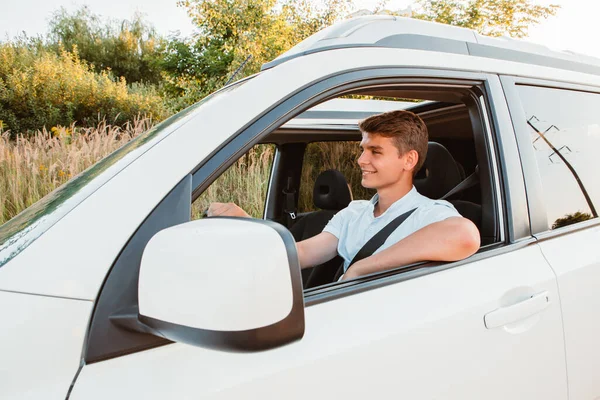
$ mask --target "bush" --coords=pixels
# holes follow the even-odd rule
[[[140,116],[159,121],[169,114],[161,98],[153,87],[139,84],[133,87],[128,87],[124,79],[114,81],[108,72],[95,73],[88,64],[80,59],[76,51],[72,53],[62,50],[59,55],[42,48],[34,48],[18,42],[0,44],[0,120],[4,128],[10,130],[14,134],[31,132],[44,127],[67,126],[76,123],[81,126],[94,126],[106,119],[110,124],[121,125]]]
[[[81,59],[85,60],[92,65],[96,73],[109,69],[116,78],[124,77],[128,83],[139,82],[154,84],[160,84],[162,81],[160,64],[166,40],[157,33],[152,25],[143,20],[141,14],[136,13],[131,20],[106,20],[91,12],[86,5],[71,13],[67,12],[65,8],[60,8],[53,16],[50,22],[49,47],[59,55],[62,48],[72,52],[76,48]]]

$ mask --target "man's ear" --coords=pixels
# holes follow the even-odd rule
[[[414,170],[419,160],[419,155],[417,151],[413,149],[414,150],[409,150],[405,155],[405,162],[404,169],[407,170]]]

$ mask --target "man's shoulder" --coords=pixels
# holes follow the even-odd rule
[[[368,200],[354,200],[349,203],[347,207],[341,210],[338,214],[341,214],[349,216],[354,215],[358,215],[362,213],[371,206],[371,202]]]
[[[432,199],[417,192],[416,203],[418,211],[425,211],[433,209],[446,208],[456,211],[453,205],[449,202],[445,200]]]
[[[450,217],[459,217],[461,216],[456,209],[450,202],[443,200],[431,199],[422,195],[415,213],[415,219],[419,220],[419,225],[424,225],[443,220]]]
[[[346,208],[351,209],[356,209],[361,210],[371,205],[371,201],[369,200],[354,200],[350,202]]]
[[[449,202],[445,200],[439,200],[431,199],[427,198],[427,201],[425,201],[419,205],[418,209],[424,211],[435,209],[445,208],[453,210],[455,210],[455,207]]]

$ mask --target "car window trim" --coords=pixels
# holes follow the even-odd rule
[[[364,276],[345,282],[336,282],[315,288],[305,290],[305,307],[308,307],[349,296],[407,281],[443,271],[445,271],[494,257],[537,244],[537,239],[530,237],[511,244],[496,243],[486,246],[471,257],[454,262],[428,262],[412,264],[393,269]]]

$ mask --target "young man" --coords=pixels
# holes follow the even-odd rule
[[[362,173],[361,183],[364,187],[376,189],[377,193],[370,201],[362,200],[351,202],[348,207],[337,213],[319,235],[297,243],[298,254],[301,267],[306,268],[324,263],[338,254],[344,259],[344,280],[421,261],[456,261],[474,254],[480,247],[479,231],[471,221],[460,216],[453,206],[446,201],[430,199],[418,193],[413,185],[413,178],[425,160],[428,144],[427,128],[421,118],[409,111],[392,111],[367,118],[358,124],[362,134],[362,153],[358,160]],[[355,263],[348,269],[350,262],[367,241],[395,218],[412,209],[416,209],[388,238],[374,254]],[[234,204],[212,203],[207,215],[248,216],[241,208]]]

